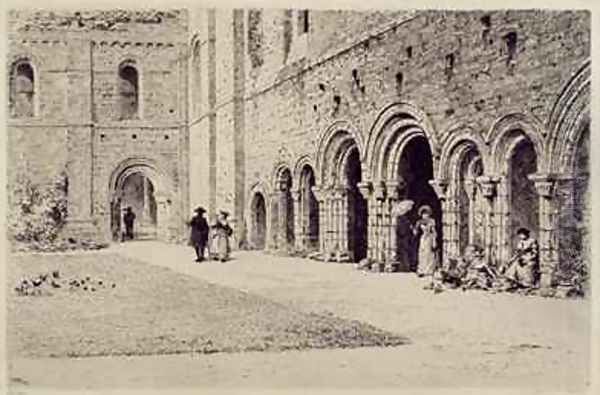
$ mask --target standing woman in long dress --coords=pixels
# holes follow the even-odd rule
[[[415,224],[413,231],[415,235],[419,238],[417,269],[417,274],[419,277],[432,275],[437,265],[436,250],[437,252],[437,238],[436,225],[435,221],[432,217],[432,210],[430,206],[424,205],[419,208],[418,213],[420,218]]]
[[[223,262],[229,259],[230,249],[230,244],[229,239],[233,233],[232,229],[229,225],[227,219],[228,213],[224,211],[221,211],[213,228],[214,234],[217,259]]]

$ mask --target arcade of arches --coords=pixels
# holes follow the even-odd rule
[[[515,231],[521,227],[529,228],[540,243],[541,285],[550,285],[560,263],[584,256],[589,247],[586,230],[589,213],[587,200],[588,188],[589,124],[585,122],[587,109],[582,110],[575,116],[579,123],[570,126],[568,145],[556,137],[555,133],[568,133],[559,129],[544,136],[539,125],[519,113],[501,118],[484,137],[467,128],[448,131],[440,141],[423,113],[407,105],[396,105],[384,110],[371,129],[366,140],[348,124],[335,124],[321,136],[316,156],[297,165],[298,171],[291,171],[292,166],[280,165],[271,184],[271,194],[262,191],[254,193],[251,205],[250,241],[254,248],[296,250],[325,261],[352,262],[369,261],[374,271],[410,271],[415,269],[417,240],[412,239],[412,232],[401,231],[401,216],[411,224],[416,221],[418,208],[424,205],[431,206],[438,231],[439,258],[460,255],[468,244],[475,243],[483,246],[487,259],[493,264],[508,260],[513,252]],[[398,216],[398,206],[407,199],[415,203]]]

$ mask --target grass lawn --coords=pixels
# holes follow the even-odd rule
[[[325,348],[348,348],[366,346],[392,346],[405,344],[407,339],[360,322],[344,320],[337,317],[303,313],[261,297],[207,282],[163,268],[147,265],[112,253],[86,253],[77,255],[57,254],[47,255],[37,254],[14,256],[9,259],[8,282],[8,348],[10,357],[86,356],[163,354],[197,352],[202,353],[254,351],[278,351],[292,349]],[[39,296],[19,296],[14,289],[24,277],[32,277],[59,269],[61,288],[49,289],[51,293]],[[87,290],[67,285],[74,279],[87,279]]]

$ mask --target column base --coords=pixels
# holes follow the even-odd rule
[[[411,270],[411,266],[409,263],[399,262],[392,262],[385,265],[386,272],[410,272]]]
[[[380,273],[386,272],[385,271],[386,265],[385,263],[375,262],[371,265],[371,272]]]

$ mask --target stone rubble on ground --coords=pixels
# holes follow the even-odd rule
[[[102,289],[112,289],[116,288],[116,284],[105,281],[101,279],[93,279],[89,276],[79,279],[80,278],[65,279],[61,278],[59,270],[53,270],[53,271],[26,278],[21,279],[20,283],[15,287],[15,292],[20,296],[52,296],[54,292],[60,290],[94,292],[99,291]]]

